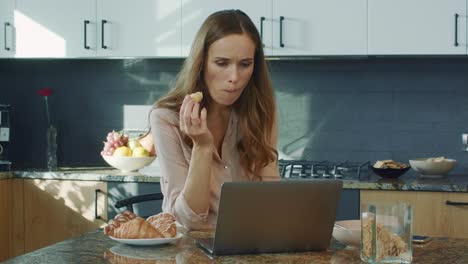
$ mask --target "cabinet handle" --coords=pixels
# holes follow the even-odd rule
[[[263,23],[265,19],[266,18],[262,16],[261,18],[260,16],[260,37],[262,44],[263,48],[265,45],[263,43]]]
[[[458,20],[459,16],[456,12],[455,14],[455,37],[454,46],[459,46],[458,39]]]
[[[4,42],[5,40],[4,49],[8,51],[11,49],[7,46],[7,27],[10,26],[10,23],[6,22],[4,24]]]
[[[103,49],[107,49],[108,47],[105,45],[104,34],[105,36],[104,32],[105,24],[109,21],[105,20],[100,21],[102,22],[101,25],[101,46]]]
[[[97,203],[98,193],[103,193],[101,189],[95,189],[94,196],[94,202],[95,216],[95,220],[100,219],[102,219],[102,217],[98,215],[98,207]]]
[[[282,16],[280,16],[280,47],[284,48],[283,47],[285,46],[283,42],[283,23],[284,17]]]
[[[90,49],[90,48],[87,44],[87,26],[90,22],[89,20],[85,20],[84,23],[84,48],[86,49]]]
[[[468,202],[454,202],[447,200],[446,203],[446,205],[459,206],[468,206]]]

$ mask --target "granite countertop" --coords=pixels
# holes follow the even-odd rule
[[[444,177],[438,178],[427,178],[422,176],[415,172],[411,171],[402,176],[397,179],[385,179],[372,173],[367,176],[362,177],[360,180],[343,180],[343,188],[348,189],[357,189],[380,190],[418,191],[452,192],[468,192],[468,175],[462,174],[450,174]]]
[[[84,263],[185,263],[328,263],[341,264],[360,263],[359,249],[346,247],[341,243],[334,241],[328,251],[318,252],[286,253],[221,256],[212,257],[204,253],[196,244],[193,238],[210,235],[209,233],[197,232],[186,233],[183,238],[172,244],[142,247],[125,245],[112,240],[103,234],[101,229],[82,236],[61,242],[6,261],[5,263]],[[442,263],[468,263],[468,239],[436,238],[424,245],[413,245],[413,263],[437,264]]]
[[[359,179],[353,179],[343,178],[343,189],[389,190],[412,191],[460,192],[468,192],[468,174],[451,174],[442,178],[423,178],[411,171],[397,179],[384,179],[372,173],[363,176]],[[11,178],[37,179],[72,180],[95,181],[122,182],[159,183],[160,177],[156,175],[146,174],[136,172],[124,173],[118,170],[107,167],[95,168],[86,167],[82,168],[61,168],[57,171],[50,172],[42,170],[37,170],[15,171],[10,174],[0,174],[0,179]],[[286,178],[283,180],[314,180],[309,178]]]
[[[55,171],[34,170],[16,171],[13,172],[16,178],[31,179],[42,179],[65,180],[101,181],[116,182],[132,182],[155,183],[159,183],[160,177],[156,175],[145,174],[138,172],[125,172],[109,167],[80,167],[68,168],[62,167]]]

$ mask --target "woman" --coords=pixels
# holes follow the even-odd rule
[[[163,211],[172,213],[181,224],[190,229],[211,229],[215,227],[221,186],[224,181],[263,181],[279,179],[276,148],[277,136],[276,114],[273,90],[267,69],[259,33],[247,15],[237,9],[217,12],[209,16],[201,27],[195,38],[190,54],[177,78],[175,86],[166,96],[157,101],[150,115],[151,129],[162,173],[161,188],[164,195]],[[200,103],[194,101],[189,95],[196,92],[202,92],[204,96]]]

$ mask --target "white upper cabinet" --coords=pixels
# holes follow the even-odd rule
[[[140,0],[136,1],[120,0],[97,0],[97,8],[98,56],[136,56],[181,57],[181,4],[180,0],[175,1],[159,0]]]
[[[17,46],[16,57],[91,57],[96,55],[96,9],[95,0],[43,0],[39,1],[33,0],[16,0],[15,22],[17,31]]]
[[[16,57],[64,57],[68,58],[81,57],[135,57],[139,56],[176,57],[181,57],[181,27],[180,23],[181,7],[181,1],[147,0],[130,1],[126,0],[31,0],[17,0],[15,16],[15,22],[17,29],[17,48]]]
[[[367,54],[367,0],[273,0],[273,54],[278,56],[299,55],[363,55]],[[375,0],[368,0],[371,2]]]
[[[196,33],[207,16],[216,11],[226,9],[240,9],[249,15],[261,33],[266,55],[290,56],[301,55],[346,55],[367,54],[367,0],[293,0],[287,1],[283,0],[239,1],[212,1],[208,0],[196,1],[183,0],[182,11],[182,56],[187,56]]]
[[[368,0],[368,53],[376,55],[381,54],[387,55],[428,54],[466,54],[467,43],[466,30],[467,32],[466,21],[466,0]]]
[[[204,20],[211,14],[219,10],[240,9],[250,17],[261,34],[266,56],[322,56],[345,55],[467,55],[467,0],[239,0],[235,1],[223,0],[137,0],[0,0],[0,58],[10,57],[77,58],[114,57],[187,57],[195,36]]]
[[[223,0],[216,1],[210,0],[199,0],[195,1],[183,0],[182,7],[182,56],[188,56],[192,44],[194,40],[195,36],[202,24],[209,15],[217,11],[229,9],[239,9],[246,13],[252,20],[256,26],[259,32],[263,31],[262,40],[265,46],[265,53],[269,54],[272,44],[272,38],[271,29],[272,25],[270,20],[271,14],[271,0],[239,0],[235,1]]]
[[[0,58],[10,57],[14,57],[15,51],[16,50],[15,43],[15,29],[14,18],[15,0],[0,0],[0,24],[1,28],[0,33],[1,31],[0,40]]]

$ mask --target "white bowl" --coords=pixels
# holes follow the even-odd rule
[[[416,171],[420,173],[424,176],[441,176],[445,175],[454,168],[456,164],[456,160],[452,159],[430,160],[423,158],[424,159],[419,159],[409,160],[409,162],[412,168]]]
[[[361,221],[359,220],[347,220],[343,221],[338,221],[335,223],[346,228],[342,228],[335,225],[333,229],[333,234],[332,234],[335,239],[347,245],[347,246],[359,248],[360,247],[361,231]]]
[[[115,168],[119,169],[123,172],[129,172],[138,170],[152,163],[152,162],[156,157],[157,156],[143,157],[131,157],[111,156],[107,156],[101,155],[106,162],[111,166]]]

